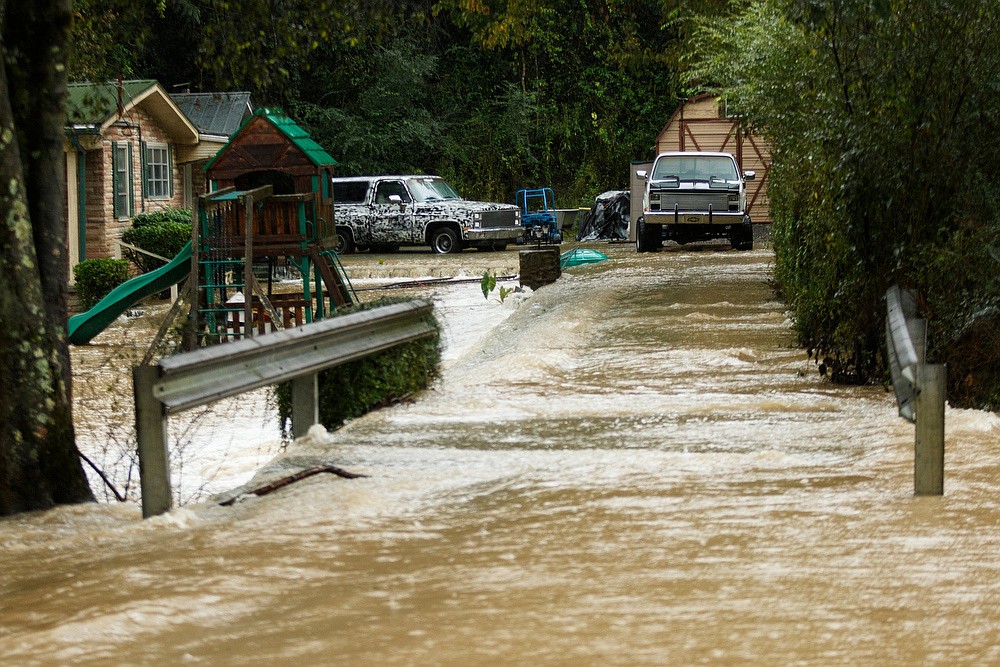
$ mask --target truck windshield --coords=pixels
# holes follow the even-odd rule
[[[409,185],[414,198],[418,202],[429,202],[447,200],[457,200],[461,198],[451,186],[445,180],[428,178],[426,179],[415,179],[410,181]]]
[[[660,157],[655,163],[652,175],[652,180],[707,181],[739,181],[739,176],[734,161],[728,157],[718,156],[693,156],[668,156]]]

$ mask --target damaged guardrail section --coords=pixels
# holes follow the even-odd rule
[[[428,317],[433,307],[429,301],[417,300],[332,318],[295,328],[194,351],[162,359],[157,366],[137,366],[133,368],[136,426],[138,444],[143,513],[145,518],[169,511],[172,504],[167,443],[167,416],[256,389],[288,381],[292,382],[292,432],[295,437],[303,436],[318,419],[317,373],[327,368],[359,359],[437,333]]]
[[[916,317],[916,300],[914,292],[893,285],[886,293],[887,309],[886,336],[890,368],[900,416],[915,424],[914,490],[916,495],[943,495],[944,477],[944,431],[946,380],[946,366],[942,364],[926,364],[926,321]]]

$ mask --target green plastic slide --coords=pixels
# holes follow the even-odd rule
[[[190,273],[191,251],[191,241],[167,264],[160,268],[140,275],[118,286],[89,310],[71,317],[68,323],[68,336],[70,343],[77,345],[86,344],[107,327],[129,308],[144,298],[160,292],[180,282]]]

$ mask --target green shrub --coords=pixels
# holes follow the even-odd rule
[[[973,407],[993,410],[1000,409],[1000,273],[996,271],[1000,253],[1000,221],[968,222],[946,240],[936,244],[926,244],[914,258],[915,269],[909,285],[917,289],[921,314],[928,322],[928,358],[935,363],[946,363],[948,368],[948,400],[953,407]],[[985,205],[986,210],[997,210]]]
[[[151,212],[141,213],[135,216],[132,220],[132,224],[133,228],[139,228],[152,225],[159,225],[169,223],[176,223],[187,224],[189,228],[192,220],[192,211],[189,209],[175,208],[169,208]]]
[[[141,214],[132,219],[132,228],[125,231],[122,238],[124,242],[168,259],[173,258],[191,239],[191,211],[186,209],[165,209],[165,210]],[[125,248],[122,254],[144,273],[155,269],[163,265],[163,261],[131,249]]]
[[[89,309],[115,288],[130,278],[129,262],[123,259],[101,258],[95,258],[82,261],[74,267],[74,273],[77,291],[83,309]]]
[[[404,344],[369,357],[321,371],[318,378],[320,423],[329,430],[339,428],[346,421],[360,416],[372,410],[399,402],[429,386],[438,377],[441,354],[440,345],[440,326],[431,314],[433,327],[438,331],[437,335]],[[291,420],[291,385],[287,383],[278,387],[277,398],[280,424],[285,435],[289,433]],[[349,311],[338,311],[338,315],[364,310],[399,302],[399,300],[383,299]]]

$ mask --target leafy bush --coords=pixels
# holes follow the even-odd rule
[[[1000,273],[996,271],[1000,256],[1000,228],[997,224],[968,223],[941,245],[927,245],[915,258],[917,280],[913,284],[919,293],[921,315],[928,318],[928,357],[934,362],[948,364],[948,400],[955,407],[979,407],[993,410],[1000,409]]]
[[[173,258],[191,239],[191,211],[186,209],[165,209],[165,210],[137,215],[132,222],[132,228],[125,231],[122,238],[124,242],[168,259]],[[144,273],[155,269],[163,265],[163,261],[131,249],[124,248],[123,255],[132,262]]]
[[[319,422],[329,430],[339,428],[346,421],[360,416],[372,410],[399,402],[430,385],[438,377],[441,353],[440,344],[440,326],[431,314],[433,327],[438,331],[437,335],[404,344],[369,357],[328,369],[318,374]],[[291,385],[287,383],[278,387],[277,394],[279,420],[285,433],[289,432],[291,419]],[[337,315],[398,303],[399,299],[382,299],[355,309],[338,311]]]
[[[77,291],[83,309],[89,309],[115,288],[130,278],[129,262],[123,259],[102,258],[86,259],[73,267]]]

